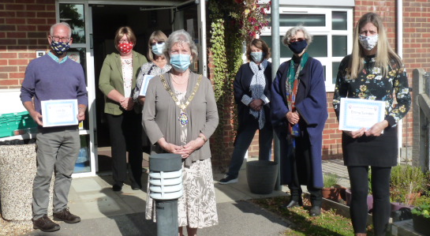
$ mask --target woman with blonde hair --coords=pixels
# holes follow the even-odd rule
[[[373,200],[373,222],[375,235],[386,235],[390,214],[390,175],[392,166],[396,166],[398,153],[397,142],[397,124],[406,114],[410,107],[411,98],[406,71],[399,57],[392,49],[389,44],[386,31],[380,17],[374,13],[366,13],[359,20],[354,33],[354,41],[352,54],[345,57],[340,64],[336,82],[333,105],[337,115],[339,116],[341,98],[353,98],[367,100],[377,100],[385,102],[385,119],[369,128],[364,127],[354,131],[343,131],[342,138],[342,146],[345,166],[347,166],[351,184],[352,198],[350,208],[352,224],[356,235],[366,235],[368,182],[368,173],[370,165],[371,173]]]

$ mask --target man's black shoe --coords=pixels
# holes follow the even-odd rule
[[[69,212],[70,211],[66,208],[61,211],[57,212],[53,212],[54,220],[59,221],[63,221],[70,224],[77,223],[81,221],[81,219],[80,217],[73,214]]]
[[[44,232],[51,232],[58,231],[60,228],[60,226],[48,218],[47,215],[45,215],[35,220],[33,218],[33,228],[35,229],[39,229]]]

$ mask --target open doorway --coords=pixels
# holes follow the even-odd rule
[[[134,50],[146,56],[148,48],[147,47],[149,37],[154,30],[161,30],[168,36],[172,31],[171,9],[153,10],[148,11],[149,6],[113,5],[93,5],[92,9],[94,61],[96,92],[96,111],[97,133],[96,137],[99,150],[98,153],[98,172],[104,172],[111,171],[110,144],[108,127],[104,112],[104,95],[98,88],[99,77],[102,65],[106,55],[116,51],[114,44],[114,37],[117,29],[122,26],[130,26],[136,35],[137,41]]]

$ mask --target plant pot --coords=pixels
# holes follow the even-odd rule
[[[411,211],[413,208],[413,206],[407,205],[401,203],[395,202],[391,202],[391,216],[393,220],[393,222],[402,221],[412,219],[412,215]]]
[[[430,235],[430,226],[429,228],[430,222],[430,218],[427,218],[423,217],[425,216],[412,214],[413,226],[414,230],[419,233],[423,235]]]
[[[248,161],[246,166],[248,185],[251,193],[258,194],[269,194],[273,192],[278,174],[278,164],[275,162],[259,160],[257,161]]]
[[[322,188],[322,196],[323,198],[338,202],[340,197],[340,190],[341,189],[332,187],[330,188]]]

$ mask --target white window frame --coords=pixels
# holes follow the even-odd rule
[[[326,88],[326,92],[333,92],[335,88],[335,85],[332,81],[332,74],[334,70],[336,71],[339,69],[332,66],[333,62],[340,62],[344,57],[332,57],[332,36],[347,36],[347,54],[350,54],[352,52],[353,30],[353,8],[333,8],[291,7],[281,6],[279,9],[279,14],[298,14],[302,15],[311,14],[324,14],[326,21],[326,26],[322,27],[306,27],[310,34],[314,36],[321,35],[327,36],[327,57],[314,57],[317,59],[325,66]],[[347,12],[347,30],[332,30],[332,12]],[[261,32],[261,36],[271,36],[271,28],[264,28]],[[285,34],[291,27],[280,26],[279,30],[281,36],[285,35]],[[290,59],[291,58],[280,57],[280,63],[281,63]],[[271,14],[270,10],[267,14]]]

